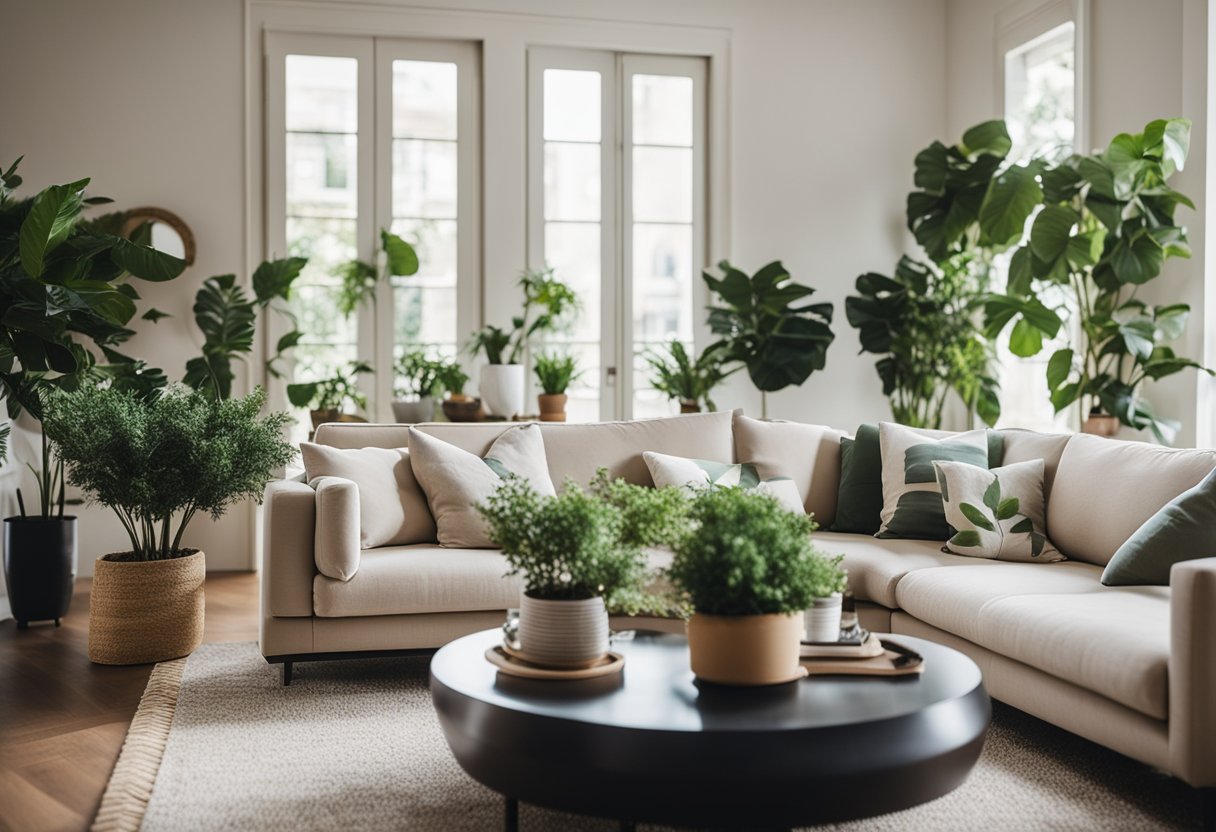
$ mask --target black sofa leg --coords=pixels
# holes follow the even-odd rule
[[[282,662],[282,686],[289,686],[292,680],[293,668],[293,662],[289,660]]]
[[[1216,832],[1216,787],[1200,788],[1203,821],[1202,819],[1204,832]]]

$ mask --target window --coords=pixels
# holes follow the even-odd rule
[[[675,338],[692,347],[695,279],[704,263],[705,62],[701,59],[544,49],[530,52],[529,261],[534,268],[550,267],[579,293],[583,305],[571,331],[550,338],[550,346],[574,353],[584,374],[570,392],[569,419],[586,420],[666,415],[673,406],[650,388],[641,356]]]
[[[1023,162],[1037,156],[1058,162],[1074,152],[1078,121],[1076,117],[1077,88],[1075,23],[1068,20],[1004,52],[1004,106],[1005,118],[1013,144],[1011,157]],[[1000,367],[1002,411],[999,427],[1018,427],[1047,431],[1064,431],[1076,429],[1080,418],[1075,408],[1056,414],[1052,407],[1046,381],[1046,365],[1053,352],[1069,344],[1069,333],[1062,331],[1055,341],[1045,343],[1042,352],[1031,358],[1020,358],[1009,352],[1007,337],[998,340],[998,359]],[[1009,253],[999,258],[996,271],[1002,281],[1007,272]],[[1064,294],[1057,298],[1041,298],[1047,305],[1058,306],[1067,301]]]
[[[474,45],[461,43],[274,34],[267,37],[267,235],[270,251],[310,257],[293,294],[293,309],[304,337],[293,353],[295,381],[328,378],[356,358],[369,362],[377,373],[360,378],[370,418],[391,419],[394,359],[409,347],[421,347],[436,354],[455,355],[459,339],[477,326],[480,283],[478,220],[478,57]],[[380,266],[379,230],[389,228],[415,245],[421,263],[418,275],[381,281],[373,299],[347,318],[337,311],[341,265],[355,259]]]

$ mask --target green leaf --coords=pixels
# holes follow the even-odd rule
[[[1014,165],[992,180],[980,210],[979,219],[983,238],[995,246],[1003,246],[1017,242],[1024,232],[1026,221],[1036,206],[1042,201],[1043,192],[1036,179],[1034,168],[1022,165]]]
[[[979,533],[973,530],[958,531],[954,536],[950,538],[948,545],[952,547],[963,548],[977,547],[982,543]]]
[[[184,383],[195,389],[208,391],[222,399],[230,397],[233,378],[231,358],[251,352],[255,332],[256,310],[254,302],[249,300],[232,274],[209,278],[198,291],[193,309],[195,321],[204,336],[203,355],[188,362]]]
[[[1042,349],[1043,343],[1042,332],[1025,317],[1017,320],[1010,335],[1009,346],[1011,352],[1020,357],[1029,357],[1038,354]]]
[[[293,330],[280,337],[276,345],[276,353],[282,353],[297,346],[304,335],[301,330]]]
[[[1113,201],[1117,199],[1115,191],[1114,174],[1110,167],[1098,158],[1087,156],[1080,158],[1078,164],[1078,171],[1081,176],[1090,183],[1091,193],[1095,193],[1108,200]]]
[[[1182,171],[1189,151],[1191,121],[1184,118],[1154,120],[1146,126],[1144,132],[1144,149],[1146,153],[1162,160],[1165,175],[1169,176],[1175,170]]]
[[[1025,534],[1033,532],[1033,521],[1029,518],[1024,518],[1012,526],[1009,533],[1016,534]]]
[[[995,516],[998,521],[1008,520],[1015,516],[1018,512],[1020,505],[1019,497],[1010,497],[1001,501],[995,511]]]
[[[983,511],[970,503],[961,503],[959,507],[962,514],[973,524],[977,527],[987,531],[995,531],[995,527]]]
[[[135,277],[152,282],[162,282],[174,279],[184,271],[186,264],[184,260],[146,246],[139,245],[123,238],[115,237],[110,259],[121,268]]]
[[[1157,339],[1165,341],[1172,341],[1182,336],[1185,331],[1190,311],[1190,306],[1186,304],[1172,304],[1165,306],[1157,306],[1153,312],[1153,319],[1157,329]]]
[[[309,382],[305,383],[295,383],[287,385],[286,390],[288,399],[293,406],[300,408],[308,408],[315,399],[318,391],[318,384],[314,382]]]
[[[1049,205],[1041,210],[1033,222],[1030,237],[1030,248],[1035,255],[1045,262],[1053,262],[1065,252],[1074,226],[1080,221],[1080,217],[1072,208],[1062,205]]]
[[[1164,253],[1160,244],[1149,234],[1142,230],[1133,234],[1130,239],[1126,237],[1120,238],[1116,243],[1110,254],[1110,263],[1118,282],[1125,284],[1143,284],[1160,274],[1164,259]]]
[[[1147,318],[1136,318],[1119,324],[1118,331],[1129,353],[1141,361],[1147,361],[1151,356],[1155,347],[1154,339],[1156,328],[1152,320]]]
[[[22,266],[30,277],[39,278],[44,273],[46,257],[67,239],[80,213],[82,192],[89,180],[85,179],[71,184],[50,186],[35,197],[26,216],[21,225],[19,235],[19,249]]]
[[[1055,391],[1066,381],[1072,370],[1074,355],[1072,348],[1063,348],[1056,351],[1049,360],[1046,370],[1046,377],[1049,390]]]
[[[960,149],[971,158],[981,154],[988,154],[1004,158],[1010,151],[1012,143],[1007,129],[1004,120],[992,120],[973,126],[964,133]]]
[[[914,184],[918,188],[931,192],[940,193],[944,190],[948,166],[947,157],[947,149],[941,142],[935,141],[928,147],[919,152],[915,158]]]
[[[1106,232],[1104,228],[1098,227],[1091,231],[1070,237],[1067,244],[1066,252],[1068,263],[1076,270],[1082,270],[1086,267],[1095,265],[1101,257],[1106,237]]]
[[[172,315],[155,308],[151,308],[141,315],[141,319],[155,323],[164,318],[168,317],[172,317]]]
[[[289,301],[291,287],[307,263],[307,259],[299,256],[262,262],[256,269],[252,278],[254,294],[258,304],[264,306],[276,297]]]
[[[382,245],[386,254],[388,273],[393,276],[411,276],[417,273],[420,267],[418,256],[413,246],[397,235],[382,228],[381,233]]]
[[[985,506],[994,511],[996,510],[1000,503],[1001,499],[1001,491],[1000,482],[998,478],[994,476],[992,481],[986,489],[982,498]]]
[[[1009,294],[1024,297],[1029,296],[1032,291],[1033,275],[1031,269],[1031,253],[1028,247],[1024,246],[1018,248],[1011,257],[1009,265],[1007,281],[1007,290]]]

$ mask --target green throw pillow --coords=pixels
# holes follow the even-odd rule
[[[883,503],[882,484],[882,465],[878,426],[874,424],[862,424],[858,428],[854,439],[844,438],[841,445],[841,471],[836,519],[830,529],[836,532],[847,532],[874,535],[880,528]],[[991,430],[987,432],[988,468],[1000,467],[1003,456],[1003,434]],[[947,432],[923,431],[928,435],[945,436]]]
[[[1172,500],[1146,521],[1115,553],[1101,576],[1101,584],[1109,586],[1140,585],[1168,586],[1170,569],[1175,563],[1216,555],[1216,469],[1198,484]]]

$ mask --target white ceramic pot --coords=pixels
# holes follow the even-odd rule
[[[563,666],[580,666],[593,662],[607,654],[609,642],[609,620],[603,598],[596,597],[580,600],[551,600],[534,598],[525,593],[521,597],[518,628],[519,648],[526,658],[542,663]]]
[[[479,390],[483,406],[489,414],[509,419],[518,414],[523,412],[525,399],[525,377],[524,366],[517,364],[488,364],[481,367]]]
[[[434,421],[435,399],[429,395],[412,401],[402,400],[395,400],[391,403],[394,416],[396,422],[410,424]]]
[[[815,599],[812,606],[805,614],[806,640],[814,642],[834,642],[839,640],[841,627],[842,601],[842,596],[839,592],[827,597]]]

